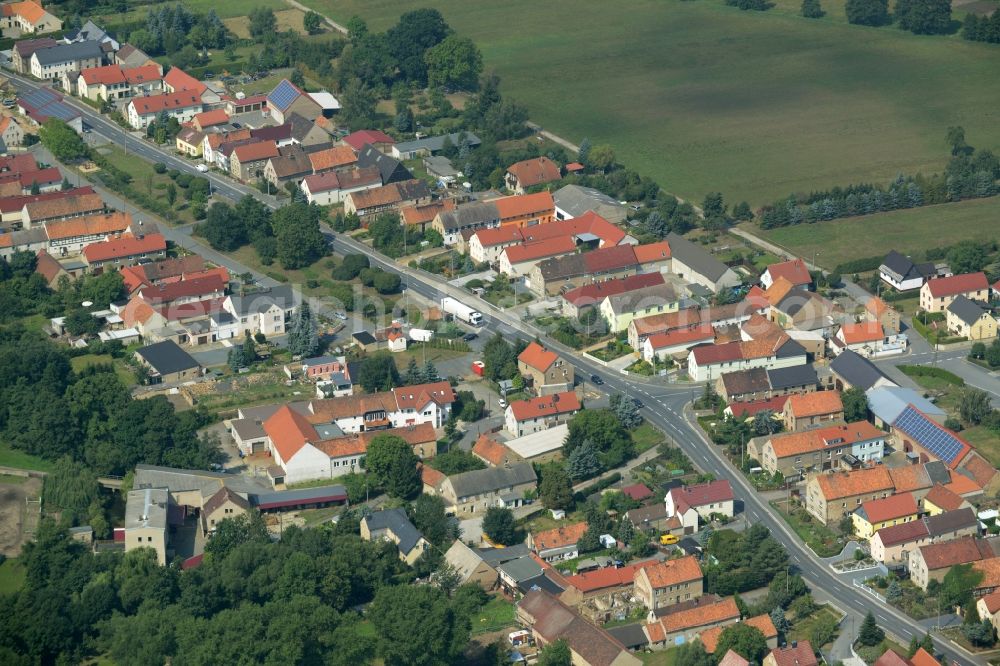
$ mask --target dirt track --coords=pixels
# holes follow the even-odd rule
[[[0,552],[9,557],[16,556],[20,553],[24,540],[25,496],[31,496],[38,497],[41,492],[42,480],[37,478],[30,478],[21,483],[10,484],[6,483],[0,484]]]

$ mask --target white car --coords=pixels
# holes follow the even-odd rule
[[[502,408],[506,408],[508,405],[507,401],[503,398],[498,399],[498,406]]]
[[[341,312],[338,312],[334,313],[334,316],[343,321],[347,321],[347,317],[345,313]]]
[[[200,164],[196,166],[197,171],[205,173],[209,171],[209,170],[207,166],[203,164]]]

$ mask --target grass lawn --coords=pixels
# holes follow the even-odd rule
[[[635,449],[637,455],[654,447],[665,441],[664,434],[658,429],[647,422],[645,422],[630,433]]]
[[[787,641],[792,641],[809,640],[813,628],[823,617],[828,617],[836,621],[840,621],[840,615],[836,612],[827,606],[822,606],[809,616],[793,623],[787,637]],[[817,648],[822,646],[816,646]]]
[[[638,653],[637,655],[645,666],[673,666],[677,661],[679,650],[678,646],[663,650],[649,653]]]
[[[771,503],[801,539],[820,557],[831,557],[841,552],[845,544],[845,540],[833,530],[817,521],[808,514],[804,508],[798,507],[790,513],[786,511],[785,500],[778,500]]]
[[[1000,468],[1000,437],[993,431],[983,426],[976,426],[962,431],[960,435],[991,463],[995,467]]]
[[[490,599],[471,620],[472,635],[493,632],[515,624],[515,613],[513,604],[498,596],[497,596]]]
[[[166,186],[173,182],[167,174],[157,174],[153,168],[153,163],[143,159],[137,159],[132,155],[126,155],[122,149],[110,146],[103,146],[100,151],[112,165],[131,175],[133,180],[130,185],[134,190],[153,197],[161,201],[166,205]],[[185,197],[185,189],[175,184],[176,192],[176,201],[172,207],[177,216],[176,224],[185,224],[194,222],[190,206]],[[168,150],[172,149],[173,142],[169,142],[163,147]],[[120,196],[116,191],[113,196]]]
[[[0,442],[0,466],[10,467],[20,469],[42,471],[48,471],[52,469],[53,463],[38,457],[13,449],[6,443]]]
[[[939,37],[916,36],[894,28],[853,27],[843,20],[842,0],[824,2],[829,17],[815,21],[798,17],[799,0],[784,0],[770,12],[744,12],[720,2],[561,0],[542,3],[526,0],[489,4],[439,0],[434,5],[458,34],[472,38],[482,50],[486,67],[502,76],[504,91],[527,106],[533,121],[575,143],[588,136],[593,144],[611,143],[622,161],[678,195],[700,201],[708,191],[721,190],[729,201],[747,200],[756,205],[796,192],[866,181],[890,181],[898,172],[940,171],[949,155],[943,139],[948,125],[963,125],[972,145],[996,149],[1000,140],[1000,87],[994,85],[996,46],[963,41],[958,35]],[[427,6],[423,0],[305,0],[305,4],[343,23],[356,14],[366,19],[371,30],[383,30],[396,22],[402,12]],[[515,16],[518,29],[507,29]]]
[[[818,251],[817,263],[830,271],[838,264],[849,260],[883,255],[892,249],[911,256],[922,257],[926,249],[938,247],[944,242],[951,244],[963,240],[984,240],[996,236],[990,234],[985,220],[1000,218],[1000,197],[992,197],[853,218],[799,225],[764,231],[751,224],[748,230],[790,250],[797,255],[811,258]],[[941,231],[945,227],[948,231],[947,241],[942,240]]]
[[[183,2],[169,4],[182,4],[193,12],[206,13],[213,8],[221,19],[247,15],[250,10],[257,7],[268,7],[276,12],[290,8],[283,0],[254,0],[248,3],[242,0],[183,0]],[[149,6],[141,6],[131,11],[120,14],[113,14],[101,17],[108,24],[141,20],[145,18],[149,10]]]
[[[116,362],[114,358],[106,354],[102,355],[88,354],[72,358],[70,362],[73,370],[78,372],[83,369],[94,365],[105,364],[113,364],[116,374],[126,386],[130,386],[136,382],[134,374],[127,366],[124,362]]]
[[[23,587],[25,580],[26,573],[23,567],[17,559],[11,558],[0,564],[0,596],[16,593]]]

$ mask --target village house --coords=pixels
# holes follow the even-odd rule
[[[888,334],[892,335],[900,333],[900,314],[896,309],[890,306],[882,299],[875,295],[866,302],[864,315],[867,320],[879,323]]]
[[[341,141],[352,148],[358,153],[367,145],[383,153],[390,153],[395,142],[393,138],[381,131],[377,130],[360,130],[344,136]]]
[[[16,41],[13,47],[11,60],[14,67],[15,71],[21,74],[30,74],[31,61],[31,57],[35,51],[45,48],[49,48],[58,44],[57,40],[47,37],[33,39],[24,39]],[[3,7],[8,7],[11,5],[3,5]]]
[[[665,237],[671,252],[671,261],[670,272],[689,283],[699,284],[715,293],[727,288],[738,286],[741,281],[738,275],[730,268],[714,257],[701,247],[672,232]]]
[[[278,147],[278,156],[268,159],[263,169],[263,178],[276,188],[283,187],[285,183],[291,182],[296,184],[312,172],[309,161],[309,157],[299,145],[294,144],[289,146]]]
[[[900,493],[889,497],[866,501],[854,511],[852,517],[854,534],[860,538],[866,540],[870,539],[876,531],[884,528],[915,521],[919,513],[918,504],[911,493]]]
[[[167,244],[163,235],[159,233],[150,233],[140,235],[124,234],[119,237],[91,244],[83,249],[82,254],[90,273],[99,274],[107,270],[116,270],[121,267],[151,260],[163,259],[166,255]]]
[[[559,596],[560,600],[582,613],[589,619],[597,621],[606,621],[613,616],[612,609],[619,605],[622,600],[633,596],[635,574],[639,569],[656,565],[657,561],[653,559],[626,565],[619,567],[609,566],[564,577],[565,586],[564,591]]]
[[[325,206],[335,205],[342,202],[344,196],[351,193],[374,188],[381,187],[381,179],[377,169],[372,168],[343,171],[326,172],[322,174],[306,176],[301,182],[300,187],[310,203]]]
[[[715,388],[727,403],[764,400],[795,394],[804,394],[816,391],[819,382],[815,368],[811,364],[773,369],[757,368],[720,375]]]
[[[114,64],[81,70],[69,89],[79,96],[95,102],[116,100],[138,95],[147,95],[162,92],[162,77],[160,69],[157,65],[150,65],[134,68],[123,68],[119,65]]]
[[[520,462],[522,459],[507,447],[504,442],[499,441],[489,434],[484,433],[479,435],[471,450],[472,454],[490,466],[503,466],[515,462]]]
[[[529,592],[517,603],[517,620],[523,626],[530,627],[536,643],[542,646],[561,640],[565,642],[570,651],[572,665],[577,666],[641,666],[642,661],[603,628],[592,625],[550,593],[540,588]]]
[[[972,507],[968,500],[941,484],[935,484],[924,496],[921,504],[923,509],[927,515],[934,516],[944,513]]]
[[[870,320],[857,323],[846,323],[840,326],[834,337],[830,339],[830,349],[834,354],[838,354],[847,349],[854,351],[862,356],[871,357],[878,355],[883,350],[883,344],[887,337],[884,332],[879,322]]]
[[[875,500],[887,497],[894,492],[895,486],[888,470],[883,465],[855,470],[838,472],[833,474],[814,474],[807,481],[805,493],[805,503],[807,511],[821,523],[825,525],[835,525],[845,516],[850,515],[866,501]]]
[[[524,461],[501,467],[491,467],[433,479],[433,483],[429,485],[426,478],[423,491],[443,497],[449,514],[464,518],[485,513],[488,508],[496,506],[514,508],[522,505],[525,493],[536,488],[537,478],[532,464]]]
[[[973,341],[991,340],[996,338],[998,326],[996,318],[977,303],[967,298],[963,295],[957,295],[946,308],[946,323],[949,333]]]
[[[562,526],[535,533],[528,533],[527,546],[543,560],[550,563],[578,558],[579,554],[577,544],[579,540],[587,530],[587,522],[580,522],[566,526]]]
[[[804,348],[773,324],[759,315],[753,315],[741,327],[741,340],[695,347],[690,350],[687,361],[687,373],[695,381],[713,381],[724,373],[760,367],[767,369],[792,367],[807,364],[807,356]]]
[[[531,399],[514,401],[507,406],[505,413],[505,426],[508,432],[517,437],[532,433],[541,431],[566,422],[582,408],[579,399],[574,391],[570,390],[565,392],[539,396]]]
[[[498,573],[495,567],[481,556],[479,552],[463,543],[461,539],[456,539],[445,553],[444,558],[445,562],[453,568],[459,577],[459,584],[473,583],[488,592],[493,590],[497,583]]]
[[[524,349],[518,357],[518,369],[521,375],[529,380],[525,383],[533,389],[538,396],[548,395],[554,393],[561,393],[572,390],[574,383],[574,367],[556,354],[533,341]]]
[[[963,296],[970,300],[988,303],[990,286],[983,271],[928,280],[920,289],[920,308],[927,312],[944,312],[956,297]]]
[[[24,132],[21,126],[13,116],[5,116],[0,119],[0,139],[7,148],[21,146],[24,140]]]
[[[740,619],[740,612],[732,596],[712,602],[696,605],[660,617],[647,623],[644,628],[653,650],[657,650],[694,641],[704,632],[711,629],[736,624]]]
[[[767,647],[772,649],[772,653],[777,649],[778,633],[768,613],[741,620],[741,623],[759,630],[764,637]],[[715,626],[700,633],[699,639],[708,654],[712,654],[716,652],[717,645],[725,626]],[[790,666],[800,666],[793,662]],[[722,661],[719,666],[723,666]]]
[[[818,666],[819,662],[810,641],[797,641],[788,646],[778,648],[774,646],[762,662],[763,666]],[[929,666],[924,664],[920,666]]]
[[[927,280],[941,276],[942,272],[948,275],[947,271],[941,271],[934,263],[916,264],[909,258],[893,250],[887,254],[879,268],[879,275],[881,279],[898,291],[907,291],[921,288]]]
[[[722,479],[700,484],[676,487],[668,491],[665,497],[665,509],[668,517],[677,517],[684,528],[684,534],[698,532],[699,518],[709,523],[715,516],[734,517],[734,497],[729,480]]]
[[[975,536],[966,536],[954,540],[926,545],[913,549],[910,553],[907,567],[912,581],[916,586],[925,591],[931,580],[942,581],[949,570],[956,565],[974,563],[994,557],[994,552],[988,542]]]
[[[322,106],[306,93],[286,79],[282,79],[267,96],[267,107],[269,113],[276,123],[281,124],[285,123],[288,117],[295,113],[307,118],[315,118],[321,115],[323,110]]]
[[[530,188],[556,181],[561,179],[561,174],[559,166],[546,156],[520,161],[508,167],[505,176],[505,184],[508,190],[518,195],[523,195]]]
[[[635,275],[638,271],[638,265],[632,245],[620,245],[612,247],[603,248],[580,254],[572,254],[546,259],[535,266],[530,275],[530,289],[540,296],[553,296],[576,287],[620,277]]]
[[[202,369],[199,363],[185,351],[172,341],[165,341],[143,347],[135,351],[135,359],[149,370],[150,376],[150,383],[174,383],[196,378],[202,374]]]
[[[418,229],[422,234],[438,215],[442,212],[455,210],[456,206],[455,201],[450,199],[412,203],[402,206],[399,211],[401,223],[409,229]]]
[[[686,358],[690,349],[694,346],[713,343],[715,339],[715,330],[709,322],[685,329],[680,329],[665,333],[658,333],[646,337],[641,348],[642,359],[652,364],[655,360],[661,362],[671,359]]]
[[[793,287],[808,290],[812,285],[812,277],[802,258],[797,258],[792,260],[769,265],[760,278],[761,285],[766,289],[770,288],[778,277],[786,279]]]
[[[224,486],[209,498],[204,504],[201,515],[202,529],[205,534],[213,534],[216,530],[218,523],[223,520],[236,518],[247,513],[251,508],[249,501],[243,496],[228,487]]]
[[[680,299],[672,284],[664,282],[622,293],[605,296],[598,307],[599,311],[609,327],[609,331],[617,333],[626,330],[633,319],[663,313],[675,312],[679,309]],[[637,255],[643,246],[639,246],[635,248]]]
[[[171,504],[169,492],[164,488],[143,488],[129,491],[126,503],[124,538],[125,553],[141,548],[152,548],[156,554],[157,562],[163,567],[167,562],[167,537],[168,533],[167,516]]]
[[[691,555],[677,559],[663,561],[655,566],[641,569],[635,573],[635,589],[636,595],[646,608],[652,611],[667,606],[700,597],[703,593],[703,577],[701,569],[696,558]]]
[[[922,395],[919,391],[907,387],[886,386],[868,389],[865,393],[868,401],[868,409],[876,426],[888,430],[892,424],[907,407],[911,405],[927,416],[939,423],[943,423],[947,416],[944,411]]]
[[[42,5],[32,0],[23,0],[18,2],[6,3],[2,5],[2,14],[0,14],[0,26],[6,29],[16,29],[23,35],[56,32],[62,29],[62,20],[45,10]]]
[[[203,149],[205,134],[193,128],[183,128],[175,138],[175,147],[179,153],[195,158],[203,156]]]
[[[833,381],[835,390],[841,391],[856,387],[866,391],[872,388],[897,385],[892,380],[874,365],[871,361],[852,351],[846,350],[831,361],[829,367],[833,377]]]
[[[26,201],[21,210],[19,218],[22,227],[29,228],[54,221],[101,214],[105,209],[105,204],[101,196],[91,191],[78,191],[74,194],[66,195],[48,197],[40,200]]]
[[[497,263],[503,250],[510,247],[519,247],[523,242],[523,237],[520,228],[510,226],[506,227],[482,229],[475,232],[471,235],[467,244],[469,257],[476,263],[488,263],[492,265]]]
[[[656,502],[652,504],[627,511],[626,516],[635,529],[641,530],[648,535],[652,536],[664,533],[673,533],[678,536],[683,535],[683,528],[678,518],[669,516],[664,503]]]
[[[139,97],[133,97],[129,102],[126,108],[126,116],[131,127],[135,129],[144,129],[154,122],[163,113],[183,124],[189,121],[203,109],[203,104],[199,95],[194,91],[184,91]]]
[[[498,212],[501,225],[514,225],[520,227],[543,225],[554,221],[554,203],[550,192],[538,192],[540,193],[503,197],[492,201]]]
[[[253,179],[263,179],[265,175],[265,169],[267,162],[271,159],[279,156],[279,148],[273,141],[262,140],[236,146],[229,157],[229,171],[233,177],[242,182],[247,182]]]
[[[844,410],[840,394],[836,391],[816,391],[814,392],[791,395],[785,404],[783,412],[783,418],[788,431],[797,431],[813,427],[827,422],[843,420]]]
[[[290,287],[280,286],[266,291],[256,292],[242,295],[234,294],[227,296],[223,306],[225,310],[236,319],[239,325],[239,337],[260,332],[269,337],[283,334],[296,306],[294,294]]]
[[[45,236],[48,240],[48,249],[53,256],[77,255],[89,244],[102,241],[111,236],[123,233],[131,229],[133,222],[131,215],[127,213],[116,212],[106,214],[83,216],[70,219],[48,222],[43,225]]]
[[[366,541],[373,541],[377,539],[383,539],[393,542],[397,546],[400,560],[411,566],[430,548],[430,544],[409,520],[404,509],[400,508],[392,508],[373,512],[363,517],[360,524],[361,538]]]
[[[889,567],[898,567],[907,565],[912,551],[926,544],[950,541],[966,536],[978,534],[978,521],[974,510],[968,508],[931,516],[926,516],[917,520],[878,530],[869,542],[871,556],[876,561],[884,564]]]
[[[557,220],[579,219],[586,214],[591,212],[615,225],[625,223],[627,216],[626,207],[619,201],[594,188],[571,184],[552,192]]]
[[[449,246],[457,245],[461,240],[461,235],[465,232],[471,233],[481,229],[488,229],[500,226],[500,214],[494,202],[477,202],[460,205],[454,210],[439,213],[431,223],[431,227],[440,233],[444,240],[444,245]]]
[[[513,279],[525,278],[525,285],[530,289],[531,281],[531,276],[537,265],[544,260],[574,253],[577,251],[577,245],[571,237],[561,236],[552,239],[528,242],[509,246],[502,249],[499,254],[499,272]],[[507,229],[520,232],[518,227],[502,227],[494,231],[499,231]]]
[[[766,438],[754,438],[748,445],[749,455],[760,462],[762,467],[769,473],[781,472],[785,478],[803,477],[808,472],[840,468],[844,455],[850,455],[861,461],[880,461],[884,453],[886,434],[865,420],[854,423],[815,428],[810,430],[772,435]]]
[[[379,187],[352,192],[345,195],[342,200],[345,214],[353,213],[364,219],[371,218],[382,212],[394,211],[403,206],[416,204],[430,199],[431,193],[424,181],[416,180],[409,180],[390,184]]]
[[[122,47],[115,52],[113,62],[125,68],[137,68],[152,64],[158,67],[162,74],[162,67],[145,53],[133,45],[127,43],[120,46]]]
[[[972,563],[972,567],[973,571],[980,575],[980,580],[972,590],[973,596],[978,597],[993,593],[1000,589],[1000,557],[988,557]]]
[[[705,308],[689,307],[680,309],[676,312],[632,319],[628,327],[628,342],[633,349],[639,350],[647,337],[657,334],[662,334],[687,329],[708,323],[717,329],[733,325],[740,325],[750,320],[752,314],[760,314],[766,309],[745,300],[743,302]]]
[[[398,160],[409,160],[435,154],[443,150],[449,142],[453,147],[459,147],[464,143],[470,148],[478,147],[482,141],[475,135],[469,132],[456,132],[449,134],[422,138],[407,142],[391,144],[390,150],[393,157]]]

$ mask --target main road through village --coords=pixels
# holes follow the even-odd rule
[[[731,480],[737,499],[742,500],[747,524],[763,524],[786,547],[792,564],[812,587],[820,589],[844,611],[856,616],[872,611],[882,627],[906,644],[913,636],[924,636],[925,626],[852,586],[849,579],[841,579],[802,542],[769,504],[725,457],[720,448],[708,441],[694,420],[689,403],[700,388],[694,384],[664,385],[653,381],[616,374],[605,375],[604,389],[640,397],[645,405],[643,416],[670,437],[702,471]],[[71,98],[66,99],[79,109],[91,131],[126,150],[131,155],[209,179],[214,193],[235,201],[250,193],[274,209],[279,205],[277,199],[213,173],[201,174],[193,163],[130,134],[89,107]],[[473,296],[450,285],[438,276],[400,266],[363,244],[342,236],[335,237],[331,229],[325,227],[324,231],[334,251],[365,253],[373,264],[403,277],[408,288],[434,303],[447,294],[468,301]],[[484,332],[499,333],[508,339],[518,338],[532,340],[541,334],[535,328],[483,301],[478,301],[485,318]],[[275,286],[276,282],[204,246],[190,235],[190,229],[181,230],[162,224],[164,234],[173,241],[196,251],[238,273],[251,272],[262,286]],[[545,344],[570,360],[581,378],[608,371],[550,338]],[[971,654],[954,643],[935,638],[937,649],[958,664],[985,664],[986,660]],[[40,84],[11,74],[12,85],[19,91],[41,88]]]

